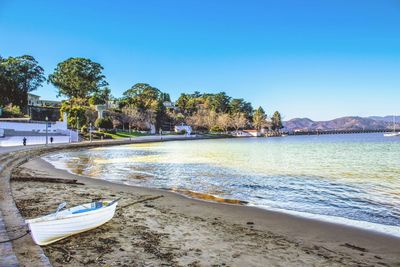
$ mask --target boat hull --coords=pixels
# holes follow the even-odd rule
[[[400,132],[396,133],[385,133],[384,136],[387,137],[393,137],[400,136]]]
[[[31,234],[33,239],[36,244],[43,246],[50,244],[70,236],[96,228],[112,219],[114,215],[116,209],[117,203],[114,203],[113,205],[93,211],[85,213],[77,214],[70,217],[56,219],[52,220],[35,222],[28,222],[29,229],[31,230]]]

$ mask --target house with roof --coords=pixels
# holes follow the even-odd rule
[[[34,94],[28,93],[28,106],[41,107],[60,107],[61,105],[61,101],[47,100],[42,100],[40,96]]]
[[[263,134],[259,131],[255,129],[252,129],[248,130],[242,130],[235,132],[235,136],[242,137],[261,137],[262,135]]]

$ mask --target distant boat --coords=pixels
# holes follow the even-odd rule
[[[392,133],[385,133],[384,136],[387,137],[391,137],[400,136],[400,132],[394,132]]]
[[[56,212],[43,217],[27,220],[26,221],[29,227],[33,239],[35,243],[42,246],[47,245],[65,238],[97,227],[107,222],[113,218],[116,208],[118,199],[113,201],[105,201],[88,203],[70,208],[62,211],[66,204],[65,202],[60,204]]]
[[[393,116],[393,132],[389,133],[384,133],[384,136],[387,137],[391,137],[400,136],[400,132],[396,132],[395,116]]]

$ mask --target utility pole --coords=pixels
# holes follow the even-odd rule
[[[47,115],[45,119],[46,121],[46,147],[48,144],[48,119]]]
[[[77,142],[79,142],[79,123],[78,116],[76,116],[77,128],[77,140],[78,138]]]
[[[90,142],[92,142],[92,125],[91,121],[89,125],[90,127],[89,131],[90,133]]]

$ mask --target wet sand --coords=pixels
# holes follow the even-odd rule
[[[12,181],[13,196],[21,213],[25,218],[32,218],[54,211],[61,202],[66,201],[71,206],[97,199],[111,199],[122,196],[116,215],[110,222],[98,228],[43,247],[53,266],[223,266],[400,266],[400,239],[360,229],[318,221],[241,205],[224,204],[189,198],[169,191],[120,185],[85,177],[75,176],[65,171],[56,169],[48,163],[38,158],[22,165],[15,174],[21,176],[30,176],[39,181]],[[52,183],[40,181],[40,177],[54,177],[66,179],[77,179],[81,184]],[[133,202],[155,197],[159,198],[127,206]],[[30,266],[28,260],[20,264]]]

